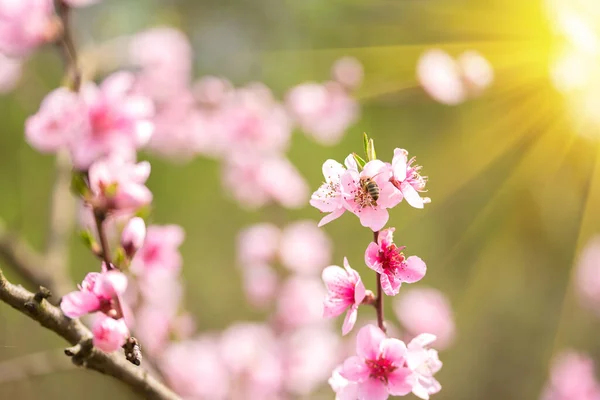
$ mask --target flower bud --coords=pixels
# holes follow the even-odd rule
[[[129,335],[129,331],[123,319],[115,319],[108,317],[103,314],[99,313],[92,329],[94,346],[103,351],[109,353],[120,349],[125,343]]]
[[[145,223],[143,219],[139,217],[133,217],[127,224],[124,229],[122,233],[121,240],[121,244],[126,254],[131,259],[139,249],[140,249],[144,242],[146,235],[146,228]]]

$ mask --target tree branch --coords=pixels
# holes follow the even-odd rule
[[[384,317],[384,313],[383,296],[381,282],[381,275],[376,272],[377,278],[377,296],[375,299],[375,305],[377,316],[377,322],[380,329],[384,332],[386,332]],[[373,232],[374,242],[378,244],[379,231]]]
[[[41,296],[37,296],[22,287],[8,282],[0,269],[0,300],[39,323],[46,328],[61,336],[73,346],[64,352],[72,356],[72,360],[75,364],[113,377],[129,386],[133,390],[143,395],[145,399],[156,400],[181,400],[176,394],[141,368],[135,366],[127,361],[122,354],[117,353],[107,354],[96,349],[91,345],[92,333],[78,320],[71,320],[62,313],[60,309],[52,305]]]

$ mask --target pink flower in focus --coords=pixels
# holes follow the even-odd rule
[[[131,265],[131,271],[138,275],[144,275],[154,270],[159,270],[166,271],[170,273],[178,272],[182,264],[182,259],[179,248],[183,242],[185,235],[184,229],[177,225],[150,225],[147,230],[146,238],[144,244],[133,259]]]
[[[200,337],[192,340],[173,342],[163,353],[158,364],[168,383],[178,394],[187,399],[209,399],[220,400],[229,399],[229,374],[220,357],[218,343],[211,337]]]
[[[324,84],[310,83],[301,84],[291,89],[286,96],[286,105],[289,111],[304,132],[320,144],[330,146],[339,143],[348,127],[357,121],[359,114],[359,105],[338,82],[328,82]]]
[[[119,350],[125,343],[130,334],[124,319],[116,319],[110,318],[102,314],[98,314],[92,326],[93,339],[93,343],[96,348],[108,353]]]
[[[283,230],[279,249],[281,263],[291,271],[302,274],[313,274],[318,273],[331,261],[332,245],[331,241],[325,233],[317,227],[313,221],[299,221],[289,225]]]
[[[27,142],[38,151],[46,153],[56,152],[61,148],[68,146],[75,140],[78,134],[87,128],[87,122],[85,106],[77,94],[63,87],[51,91],[43,100],[37,113],[27,119],[25,123],[25,134]]]
[[[341,375],[342,366],[338,366],[333,372],[331,377],[329,378],[328,382],[332,389],[336,394],[335,400],[355,400],[359,398],[358,389],[358,383],[349,381]]]
[[[318,225],[320,227],[340,217],[346,211],[341,192],[341,177],[346,171],[346,169],[359,169],[352,155],[349,155],[345,160],[345,166],[334,160],[328,159],[323,165],[322,170],[325,181],[312,195],[310,201],[310,205],[322,211],[330,214],[322,218]]]
[[[81,97],[88,108],[88,119],[89,127],[78,135],[77,139],[72,142],[70,147],[74,165],[79,169],[86,170],[96,159],[116,155],[131,160],[135,159],[135,150],[147,144],[153,133],[154,127],[150,120],[154,114],[154,108],[152,103],[147,97],[131,94],[135,79],[134,75],[126,72],[119,72],[107,77],[99,87],[92,83],[85,83],[81,89]]]
[[[9,92],[13,90],[17,85],[22,74],[22,61],[18,59],[10,58],[1,53],[0,54],[0,94]]]
[[[347,90],[352,90],[357,88],[362,82],[364,77],[364,73],[362,65],[356,58],[350,57],[342,57],[333,64],[331,72],[332,76],[332,79],[340,84]]]
[[[122,233],[121,240],[121,245],[124,249],[125,253],[128,257],[133,257],[137,251],[141,248],[144,242],[146,234],[146,228],[145,223],[143,219],[139,217],[133,217],[127,224],[124,229]]]
[[[407,355],[406,345],[398,339],[389,338],[378,328],[372,325],[367,325],[358,332],[356,349],[357,355],[346,359],[340,372],[341,377],[358,384],[358,400],[386,400],[390,396],[403,396],[411,392],[413,384],[412,372],[404,366]]]
[[[88,273],[83,281],[79,286],[79,290],[69,293],[62,298],[60,305],[61,309],[65,315],[71,318],[77,318],[89,313],[100,311],[114,318],[121,318],[120,311],[119,301],[118,297],[125,292],[127,285],[127,277],[122,273],[115,270],[101,273]]]
[[[582,252],[577,263],[575,281],[577,293],[582,304],[591,309],[600,313],[600,236],[596,236],[590,240]]]
[[[358,308],[364,299],[366,294],[365,287],[357,271],[351,268],[346,258],[344,258],[344,269],[334,265],[323,269],[322,278],[327,288],[328,292],[324,302],[324,317],[329,318],[338,316],[347,310],[343,325],[342,332],[344,336],[351,331],[356,321],[358,312]]]
[[[56,38],[60,32],[59,26],[54,19],[54,12],[52,0],[0,0],[0,52],[12,56],[23,56],[33,50],[37,47]]]
[[[402,199],[402,195],[394,186],[390,181],[391,175],[391,168],[380,160],[375,160],[367,163],[360,173],[358,169],[350,168],[343,173],[340,184],[342,196],[345,205],[347,209],[359,217],[361,225],[370,228],[374,231],[378,231],[384,227],[389,218],[388,208],[395,207]],[[372,197],[365,184],[369,178],[376,183],[379,188],[379,196],[377,200]]]
[[[243,289],[247,299],[252,306],[260,308],[264,308],[272,302],[275,298],[279,284],[278,274],[269,264],[249,264],[241,267]]]
[[[114,158],[110,158],[97,161],[90,166],[89,171],[89,181],[90,187],[93,197],[87,200],[89,203],[101,209],[109,211],[131,212],[151,203],[153,196],[149,189],[144,185],[150,174],[150,164],[147,162],[141,162],[137,164]]]
[[[427,400],[433,394],[438,393],[441,389],[441,384],[432,376],[441,369],[443,363],[439,360],[437,351],[433,349],[429,349],[427,346],[437,339],[434,335],[424,333],[414,338],[408,345],[408,351],[406,357],[406,362],[408,367],[414,374],[414,381],[412,391],[417,397]]]
[[[259,223],[243,229],[238,235],[237,240],[237,254],[238,264],[242,267],[247,264],[264,263],[269,263],[273,262],[277,254],[281,233],[280,229],[275,225],[268,223]]]
[[[292,276],[282,285],[278,299],[276,315],[277,319],[284,327],[292,329],[314,324],[322,322],[323,308],[322,300],[326,294],[321,283],[318,279],[299,276]]]
[[[452,343],[455,333],[455,325],[451,307],[447,298],[439,290],[428,288],[412,288],[404,291],[394,303],[394,310],[398,318],[402,325],[412,337],[416,336],[420,333],[427,332],[434,334],[437,338],[436,344],[439,350],[446,348]]]
[[[541,396],[541,400],[600,400],[600,385],[596,379],[595,374],[595,368],[593,360],[587,355],[571,351],[565,351],[555,357],[552,363],[550,378]]]
[[[421,199],[419,192],[424,192],[427,180],[427,177],[420,176],[421,165],[412,165],[416,160],[415,156],[408,161],[408,152],[403,149],[395,148],[392,164],[392,168],[393,176],[391,181],[397,189],[401,191],[404,197],[410,205],[416,208],[423,208],[425,204],[430,203],[430,199],[426,197]]]
[[[393,242],[393,236],[394,228],[390,228],[380,232],[378,236],[378,243],[371,242],[367,248],[365,255],[365,261],[368,267],[372,269],[381,275],[381,283],[384,293],[391,297],[398,294],[402,282],[409,283],[413,283],[422,279],[426,272],[426,265],[418,256],[413,256],[406,258],[402,252],[404,247],[398,248]]]

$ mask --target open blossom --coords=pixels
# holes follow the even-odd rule
[[[381,275],[381,283],[383,291],[389,296],[393,296],[398,294],[402,282],[409,283],[413,283],[418,281],[423,278],[426,272],[426,265],[418,256],[405,257],[402,251],[404,247],[398,248],[393,242],[393,236],[394,228],[390,228],[380,232],[378,236],[378,243],[371,242],[367,248],[365,255],[365,261],[368,267],[372,269]]]
[[[428,347],[436,339],[435,335],[424,333],[414,338],[408,345],[408,349],[406,357],[406,362],[408,367],[414,374],[414,380],[412,390],[413,394],[425,400],[429,399],[431,395],[441,391],[441,386],[434,376],[442,367],[442,362],[439,360],[437,351]]]
[[[320,227],[340,217],[346,210],[342,197],[340,184],[342,174],[348,169],[357,169],[358,167],[352,155],[349,155],[345,160],[345,166],[334,160],[330,159],[324,162],[322,169],[325,181],[312,195],[310,200],[310,204],[321,211],[329,214],[322,218],[318,225]]]
[[[402,195],[394,186],[390,181],[391,175],[391,169],[388,165],[379,160],[369,161],[359,173],[358,169],[350,168],[342,174],[340,184],[343,201],[347,209],[359,217],[361,225],[370,228],[375,232],[383,228],[389,219],[389,214],[387,209],[396,206],[402,199]],[[376,201],[366,186],[369,179],[379,187],[379,195]]]
[[[344,335],[351,331],[357,319],[358,308],[364,299],[366,294],[365,287],[357,271],[351,268],[346,258],[344,258],[344,270],[338,266],[330,266],[324,269],[322,274],[322,278],[327,288],[328,292],[324,302],[324,317],[329,318],[338,316],[347,310],[346,316],[343,325],[342,331]]]
[[[332,79],[342,85],[347,90],[355,89],[362,83],[364,76],[363,65],[355,58],[347,56],[336,60],[331,69]]]
[[[331,261],[332,245],[331,241],[324,231],[319,229],[313,221],[298,221],[285,227],[281,235],[280,246],[280,259],[282,264],[292,271],[302,274],[317,274]]]
[[[245,264],[265,263],[269,263],[273,262],[277,254],[281,232],[277,226],[269,223],[259,223],[243,229],[238,235],[237,240],[237,253],[238,263],[242,269]]]
[[[177,225],[149,225],[144,244],[133,259],[131,266],[131,271],[136,274],[143,275],[154,270],[163,270],[171,273],[180,271],[182,263],[182,258],[179,249],[185,237],[185,233],[181,227]]]
[[[103,351],[109,353],[119,350],[125,343],[129,335],[129,331],[123,318],[117,319],[110,318],[102,314],[98,314],[92,326],[93,342],[94,346]]]
[[[359,398],[358,391],[358,383],[349,381],[341,375],[342,366],[338,366],[333,372],[331,377],[329,378],[328,382],[332,389],[336,394],[335,400],[355,400]]]
[[[63,296],[60,306],[64,314],[71,318],[77,318],[89,313],[100,311],[111,317],[121,317],[120,314],[119,296],[125,292],[127,285],[127,278],[123,273],[114,270],[99,273],[93,272],[86,275],[78,290]]]
[[[416,208],[423,208],[425,204],[430,202],[430,198],[421,198],[418,192],[424,192],[426,184],[427,178],[420,175],[421,166],[414,164],[416,158],[414,157],[408,160],[408,152],[403,149],[395,148],[392,164],[393,177],[391,181],[402,193],[407,202],[412,206]]]
[[[25,55],[40,45],[53,40],[57,37],[60,32],[60,28],[54,19],[54,12],[52,0],[0,0],[0,52],[12,56],[21,56]]]
[[[549,380],[541,396],[541,400],[600,400],[600,385],[595,376],[595,369],[593,360],[587,355],[571,351],[566,351],[557,355],[553,361]]]
[[[323,311],[322,300],[326,294],[321,283],[318,279],[301,276],[292,276],[283,283],[279,294],[276,314],[277,320],[283,326],[287,328],[294,328],[321,323]]]
[[[146,234],[146,228],[145,223],[143,219],[139,217],[135,217],[130,220],[129,221],[123,230],[121,238],[121,245],[124,249],[125,253],[128,257],[132,257],[142,246],[144,242]]]
[[[407,355],[407,348],[403,341],[392,338],[387,338],[384,332],[372,325],[367,325],[358,332],[356,348],[357,355],[346,359],[340,372],[341,376],[349,381],[358,384],[358,400],[386,400],[390,396],[403,396],[413,391],[413,383],[414,379],[411,370],[405,366]]]
[[[451,307],[449,302],[442,292],[432,288],[412,288],[405,291],[398,297],[394,303],[394,310],[403,327],[410,336],[414,337],[423,332],[433,333],[437,338],[436,347],[441,350],[448,347],[451,344],[455,334],[455,325]]]
[[[115,158],[100,160],[92,164],[89,170],[89,180],[92,197],[87,201],[99,208],[109,211],[131,212],[149,204],[152,200],[152,192],[144,185],[150,174],[150,165],[147,161],[136,164]]]

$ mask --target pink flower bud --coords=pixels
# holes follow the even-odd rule
[[[98,316],[94,323],[92,330],[93,336],[93,345],[104,352],[112,352],[117,350],[122,347],[129,335],[129,331],[123,319],[116,320],[112,318],[108,317],[103,314],[98,314]]]
[[[125,251],[126,255],[130,258],[134,256],[137,251],[141,248],[144,242],[146,234],[146,228],[145,223],[143,219],[139,217],[133,217],[127,224],[124,229],[122,233],[121,240],[121,245]]]

